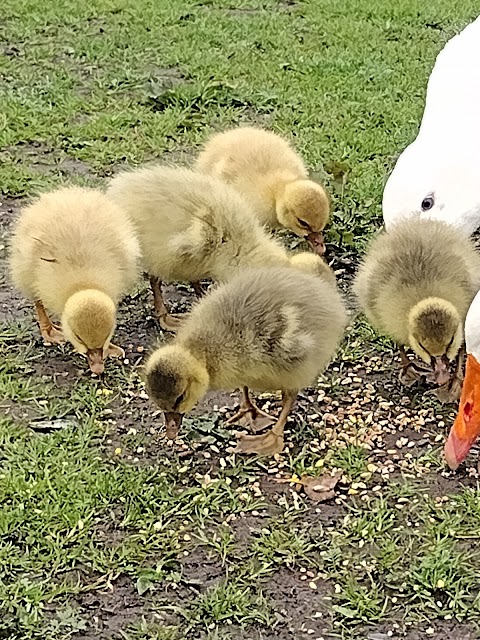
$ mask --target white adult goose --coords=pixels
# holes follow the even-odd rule
[[[412,216],[433,217],[461,228],[465,233],[470,234],[480,226],[480,163],[479,159],[480,133],[480,17],[449,41],[438,55],[428,82],[425,108],[418,136],[400,156],[386,184],[383,196],[383,218],[387,230],[400,219]]]
[[[474,299],[469,309],[465,323],[465,337],[467,357],[466,371],[462,389],[458,413],[445,446],[444,453],[447,462],[451,469],[456,469],[466,457],[474,443],[480,435],[480,291]]]

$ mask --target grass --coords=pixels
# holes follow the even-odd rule
[[[5,298],[9,313],[0,332],[0,638],[15,640],[54,640],[108,638],[131,640],[208,640],[322,638],[406,637],[463,640],[479,636],[479,489],[474,474],[455,477],[446,472],[438,450],[453,413],[415,389],[399,391],[392,363],[395,348],[358,317],[330,371],[299,405],[292,447],[279,461],[240,459],[226,451],[231,435],[222,424],[221,406],[185,421],[183,445],[167,447],[134,363],[158,331],[147,318],[149,299],[142,289],[125,304],[119,330],[129,347],[130,364],[109,363],[103,380],[89,378],[82,359],[64,348],[45,349],[16,298]],[[398,153],[414,138],[422,111],[426,80],[436,55],[448,38],[478,14],[474,0],[391,1],[173,0],[96,0],[59,3],[3,0],[0,31],[0,188],[4,201],[14,206],[33,193],[68,181],[98,186],[121,166],[156,161],[188,163],[211,131],[250,122],[271,127],[293,141],[313,173],[325,182],[332,194],[334,214],[326,236],[347,284],[358,256],[380,224],[382,187]],[[343,472],[334,501],[318,505],[275,476],[318,475],[335,469]],[[6,239],[9,220],[3,214],[0,219]]]

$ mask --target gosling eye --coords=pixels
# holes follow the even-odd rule
[[[299,225],[303,228],[307,230],[310,230],[310,225],[306,222],[303,220],[299,218],[297,218],[297,221]]]
[[[421,208],[423,212],[428,211],[434,207],[435,201],[433,194],[431,194],[424,198],[421,204]]]
[[[178,396],[174,404],[174,409],[176,409],[180,406],[183,401],[185,397],[185,393],[184,392]]]

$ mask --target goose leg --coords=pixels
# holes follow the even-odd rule
[[[255,432],[259,431],[271,425],[275,420],[267,413],[261,410],[251,399],[248,387],[244,386],[242,390],[243,398],[239,409],[236,414],[227,421],[227,424],[237,423],[250,429]]]
[[[257,454],[258,455],[268,456],[281,453],[284,447],[284,429],[288,416],[294,405],[298,392],[294,391],[286,391],[282,393],[282,411],[276,423],[272,429],[265,434],[252,436],[246,435],[242,435],[238,437],[236,452]]]
[[[65,341],[61,328],[52,323],[44,306],[41,300],[37,300],[34,304],[42,337],[47,343],[54,344],[59,344]]]
[[[175,333],[181,325],[181,319],[177,316],[170,314],[164,302],[162,292],[162,281],[158,278],[154,276],[150,276],[149,279],[154,298],[154,307],[159,319],[160,326],[163,330]]]

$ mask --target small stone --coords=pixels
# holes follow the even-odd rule
[[[353,483],[352,484],[352,489],[356,490],[357,489],[365,489],[367,488],[364,482],[355,482]]]

